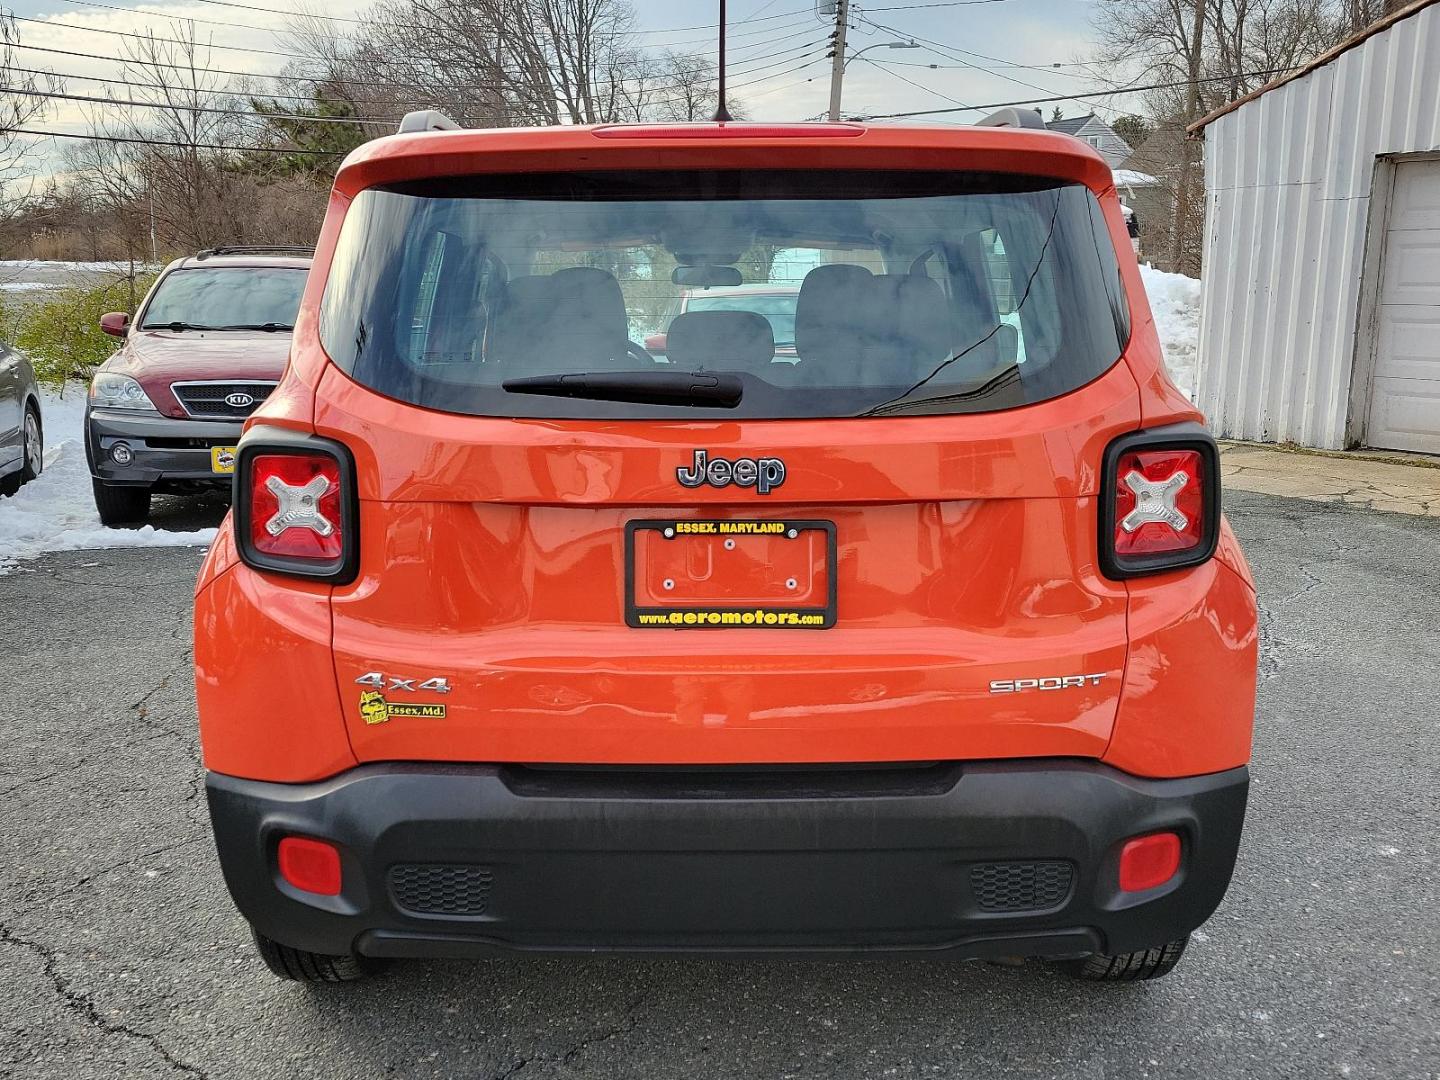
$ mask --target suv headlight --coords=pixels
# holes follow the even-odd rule
[[[101,372],[95,375],[91,384],[89,397],[91,405],[110,408],[155,410],[154,404],[137,381],[129,376],[117,373]]]

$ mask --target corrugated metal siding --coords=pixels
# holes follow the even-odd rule
[[[1307,75],[1273,90],[1214,121],[1205,131],[1206,231],[1197,401],[1219,436],[1340,448],[1344,443],[1372,182],[1377,156],[1440,150],[1440,5],[1433,4]]]

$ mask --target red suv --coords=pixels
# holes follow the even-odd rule
[[[1192,404],[1170,384],[1108,166],[1093,150],[1014,111],[976,128],[715,124],[467,131],[426,116],[354,151],[338,172],[285,375],[240,439],[234,505],[196,583],[196,686],[211,819],[226,883],[273,971],[290,979],[347,980],[384,958],[527,952],[858,953],[1051,958],[1087,979],[1149,978],[1167,972],[1225,893],[1241,836],[1255,695],[1257,604],[1245,560],[1221,513],[1217,448]],[[685,310],[667,325],[664,358],[638,343],[635,312],[662,312],[686,290],[772,284],[803,261],[790,356],[781,356],[764,309]]]
[[[191,494],[231,488],[235,447],[245,420],[276,386],[288,357],[292,332],[310,262],[311,249],[286,247],[230,247],[207,250],[167,265],[144,299],[134,319],[121,311],[103,316],[101,326],[109,334],[124,339],[124,346],[98,369],[92,381],[85,421],[86,445],[95,502],[102,523],[110,526],[141,523],[148,517],[152,493]]]

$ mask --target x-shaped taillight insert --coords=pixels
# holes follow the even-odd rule
[[[274,537],[291,528],[307,528],[322,536],[329,536],[334,530],[334,524],[320,511],[320,500],[331,489],[331,482],[325,475],[317,475],[302,485],[290,485],[274,475],[267,478],[265,486],[275,497],[278,509],[265,523],[265,530]]]
[[[1132,470],[1123,477],[1125,485],[1135,494],[1135,506],[1120,522],[1121,528],[1128,533],[1133,533],[1146,523],[1165,522],[1178,533],[1188,527],[1189,519],[1175,504],[1190,479],[1189,474],[1181,469],[1164,480],[1151,480],[1138,471]]]

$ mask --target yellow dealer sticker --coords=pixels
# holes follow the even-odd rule
[[[211,450],[212,472],[218,474],[234,474],[236,461],[236,446],[213,446]]]
[[[409,703],[389,701],[379,692],[370,691],[361,693],[359,700],[359,712],[367,725],[379,724],[398,718],[442,719],[446,718],[446,706],[442,704]]]

